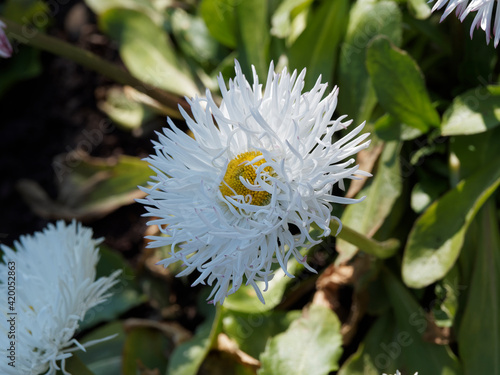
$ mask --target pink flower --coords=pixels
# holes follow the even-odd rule
[[[11,45],[3,29],[7,26],[1,21],[0,22],[0,57],[4,58],[8,58],[11,57],[13,50]]]

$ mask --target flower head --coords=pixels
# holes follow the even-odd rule
[[[432,9],[433,12],[446,6],[446,8],[441,18],[441,22],[451,13],[456,9],[456,14],[462,23],[467,15],[472,12],[477,12],[470,29],[470,36],[472,39],[474,29],[480,27],[486,34],[486,42],[488,45],[491,38],[491,30],[493,30],[495,49],[500,41],[500,12],[498,12],[498,4],[497,0],[437,0]],[[494,23],[492,28],[492,19],[494,16]],[[495,3],[497,4],[495,8]]]
[[[13,50],[11,45],[3,29],[7,26],[1,20],[0,22],[0,57],[4,58],[8,58],[11,57]]]
[[[79,322],[90,308],[102,302],[108,297],[106,293],[116,282],[118,271],[107,277],[102,277],[96,280],[96,266],[99,256],[96,246],[102,241],[92,239],[92,230],[74,222],[69,225],[60,220],[55,225],[50,225],[42,232],[38,232],[31,236],[22,236],[15,243],[16,251],[2,245],[4,263],[0,264],[0,292],[2,296],[16,296],[9,304],[3,303],[0,307],[1,312],[0,327],[0,351],[2,359],[0,363],[0,374],[55,374],[60,360],[63,373],[68,374],[64,369],[65,360],[72,356],[71,351],[84,347],[73,338]],[[15,337],[10,338],[7,333],[14,333]],[[12,361],[15,367],[8,365]]]
[[[253,286],[260,299],[265,302],[256,281],[268,282],[273,277],[272,264],[277,262],[290,278],[285,265],[291,256],[311,270],[300,250],[320,242],[308,233],[313,222],[322,230],[322,236],[328,236],[331,217],[332,203],[354,203],[360,201],[332,195],[332,187],[336,184],[343,188],[344,179],[356,179],[355,174],[370,175],[359,170],[353,159],[345,160],[368,146],[367,133],[357,137],[364,125],[359,126],[344,137],[336,140],[338,130],[346,128],[350,121],[342,122],[346,116],[331,120],[336,107],[338,91],[336,87],[325,97],[327,86],[319,79],[310,91],[303,93],[305,69],[299,74],[295,71],[290,75],[286,69],[277,75],[271,63],[265,87],[260,84],[257,74],[253,70],[253,84],[249,84],[236,61],[236,76],[227,89],[221,75],[218,80],[223,98],[219,107],[207,89],[206,99],[197,97],[190,101],[193,119],[181,110],[194,139],[180,130],[168,118],[169,128],[159,135],[159,142],[154,142],[156,153],[148,159],[157,175],[149,188],[142,189],[150,195],[139,201],[146,205],[147,215],[156,218],[148,223],[158,225],[164,236],[151,236],[150,247],[171,246],[170,257],[159,262],[165,267],[180,260],[186,268],[178,276],[185,275],[197,270],[200,274],[194,284],[216,283],[209,298],[222,304],[226,296],[233,293],[244,283]]]

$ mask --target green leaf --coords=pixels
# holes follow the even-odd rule
[[[269,66],[268,58],[269,56],[269,46],[270,40],[267,9],[267,0],[239,0],[236,9],[238,32],[237,36],[239,61],[245,73],[251,74],[251,65],[254,65],[257,73],[261,77],[267,77]]]
[[[96,375],[102,375],[117,374],[121,373],[122,361],[122,352],[125,340],[125,334],[121,322],[114,322],[98,328],[85,336],[80,341],[83,345],[87,342],[104,338],[113,335],[118,335],[113,338],[88,347],[85,352],[79,351],[78,356],[85,364],[92,373]],[[77,371],[73,374],[79,374]]]
[[[265,351],[260,358],[262,365],[258,372],[259,375],[279,375],[283,374],[292,375],[301,375],[305,374],[312,375],[326,375],[331,371],[338,370],[338,362],[342,353],[342,337],[340,333],[340,323],[334,312],[325,307],[312,304],[305,316],[295,320],[285,332],[276,336],[269,341]]]
[[[260,313],[271,310],[281,302],[286,288],[292,279],[285,275],[284,271],[279,267],[275,272],[273,279],[268,284],[268,290],[263,294],[265,301],[265,305],[261,302],[252,286],[241,286],[235,293],[228,296],[224,302],[224,307],[230,310],[246,313]],[[303,267],[293,258],[288,262],[287,267],[288,272],[293,275],[298,269]],[[265,282],[256,282],[261,291],[265,289]]]
[[[322,75],[322,82],[332,82],[340,42],[344,36],[347,25],[348,14],[349,10],[349,2],[346,0],[338,0],[336,1],[323,1],[313,13],[308,21],[307,26],[300,36],[296,40],[289,50],[289,64],[291,69],[296,69],[301,70],[307,67],[308,71],[305,80],[305,89],[308,90],[312,88],[320,75]]]
[[[439,373],[443,375],[459,375],[462,373],[460,364],[447,345],[439,345],[424,341],[423,336],[428,324],[425,311],[418,304],[410,293],[394,275],[390,271],[386,270],[383,274],[384,284],[396,317],[397,329],[391,341],[380,344],[381,349],[385,352],[387,356],[394,359],[399,369],[406,368],[409,375],[418,372],[422,374],[430,374]]]
[[[126,66],[134,76],[149,84],[180,95],[194,96],[200,93],[188,71],[182,68],[175,51],[171,45],[164,30],[158,26],[146,15],[133,10],[123,9],[110,9],[100,15],[99,22],[99,27],[106,33],[119,42],[120,54]]]
[[[206,25],[212,36],[222,44],[228,47],[235,48],[237,45],[237,18],[235,12],[235,6],[242,0],[202,0],[200,6],[200,13]]]
[[[460,182],[457,187],[447,193],[440,199],[432,204],[417,220],[412,229],[404,252],[402,270],[403,279],[406,285],[415,288],[422,288],[444,277],[456,261],[463,243],[466,230],[479,209],[500,184],[500,157],[497,157],[470,177]]]
[[[467,178],[477,171],[480,167],[486,164],[498,155],[498,146],[500,143],[500,126],[493,129],[482,133],[471,135],[450,137],[450,152],[456,155],[460,162],[459,171],[460,179]]]
[[[88,368],[78,356],[79,355],[73,354],[70,358],[66,359],[65,364],[65,369],[69,374],[88,375],[96,375],[88,369]],[[56,375],[63,375],[63,371],[57,371]]]
[[[214,312],[214,318],[209,318],[198,328],[194,337],[190,340],[176,347],[170,359],[166,374],[171,375],[196,375],[203,361],[209,352],[213,343],[221,329],[221,318],[222,316],[220,307],[217,307]]]
[[[172,348],[172,344],[168,338],[158,330],[148,327],[135,327],[128,331],[124,345],[123,352],[123,358],[122,375],[134,375],[139,374],[144,367],[151,370],[158,369],[159,373],[163,373],[167,366],[167,360],[166,355]]]
[[[167,3],[162,1],[126,0],[85,0],[85,2],[93,12],[100,16],[107,11],[114,8],[119,8],[133,10],[146,15],[152,19],[157,25],[161,26],[165,21],[164,16]]]
[[[305,27],[304,22],[298,27],[296,17],[300,15],[309,8],[313,0],[283,0],[280,4],[272,16],[272,25],[271,34],[279,38],[286,38],[293,37],[298,31],[302,32]]]
[[[0,96],[7,92],[8,89],[21,81],[36,77],[42,72],[42,66],[39,58],[40,54],[40,50],[26,46],[21,46],[18,53],[16,53],[9,59],[1,61],[0,80]]]
[[[397,49],[386,37],[377,37],[370,43],[367,53],[367,68],[373,83],[377,98],[383,108],[399,121],[424,132],[430,127],[438,127],[440,123],[439,115],[432,105],[426,89],[423,76],[416,62],[404,51]]]
[[[100,245],[100,258],[96,268],[96,278],[109,276],[113,272],[120,269],[123,271],[118,278],[118,283],[110,289],[111,296],[100,304],[87,311],[84,319],[79,326],[79,330],[84,330],[94,326],[104,321],[111,321],[132,308],[146,302],[146,297],[140,294],[135,280],[135,276],[132,269],[121,255],[115,251],[111,250],[104,245]]]
[[[238,343],[239,348],[253,357],[258,358],[260,354],[264,351],[267,341],[272,337],[284,331],[289,327],[290,323],[300,317],[301,311],[294,310],[288,312],[276,311],[252,314],[235,312],[225,309],[223,313],[223,331],[231,338]]]
[[[171,20],[172,26],[172,30],[176,42],[184,54],[195,61],[205,69],[212,68],[219,63],[227,52],[211,35],[204,21],[201,17],[190,14],[179,7],[172,10],[172,15]]]
[[[372,38],[378,35],[385,35],[396,45],[400,46],[402,38],[402,16],[398,6],[395,2],[389,1],[376,2],[372,0],[366,0],[355,2],[350,11],[349,22],[345,38],[342,44],[339,65],[339,84],[340,88],[339,103],[340,112],[349,114],[356,124],[369,119],[372,111],[376,104],[376,96],[365,64],[367,47]]]
[[[443,116],[443,122],[441,130],[442,135],[446,136],[453,135],[463,135],[481,133],[500,125],[500,86],[494,86],[490,85],[485,87],[481,86],[470,90],[455,98],[450,106],[445,112]]]
[[[423,20],[429,18],[431,14],[431,9],[427,1],[425,0],[408,0],[407,4],[410,12],[416,19]]]
[[[381,348],[381,344],[384,344],[383,348],[387,348],[387,344],[394,340],[395,345],[400,345],[397,334],[395,335],[397,329],[393,312],[390,311],[377,319],[368,332],[366,336],[356,352],[348,358],[339,370],[338,375],[380,375],[382,372],[387,373],[394,373],[397,368],[394,358]]]
[[[437,303],[432,306],[432,311],[437,327],[452,327],[458,308],[458,298],[463,287],[459,282],[459,272],[456,264],[448,273],[445,278],[437,283],[434,289]]]
[[[477,254],[468,292],[468,296],[464,313],[459,326],[458,343],[459,351],[465,374],[500,373],[500,357],[492,353],[500,353],[500,244],[499,225],[495,210],[495,201],[490,199],[478,214],[476,225],[482,230],[478,241],[471,250]]]
[[[394,204],[402,192],[402,185],[400,167],[400,160],[399,155],[402,144],[398,141],[386,142],[378,163],[376,172],[373,177],[369,179],[368,185],[363,188],[356,198],[366,196],[365,200],[358,204],[348,205],[343,214],[341,220],[344,225],[351,227],[357,231],[370,237],[374,235],[382,225],[390,213]],[[343,263],[352,257],[358,251],[357,247],[339,238],[336,243],[337,248],[339,255],[336,262]]]

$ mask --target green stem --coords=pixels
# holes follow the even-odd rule
[[[92,53],[74,46],[68,43],[53,37],[46,35],[39,30],[27,25],[23,25],[0,16],[0,20],[4,22],[7,26],[6,33],[8,37],[22,43],[69,59],[85,67],[103,75],[123,85],[131,86],[137,90],[142,92],[154,99],[163,105],[177,112],[179,104],[190,114],[190,107],[184,99],[178,96],[160,89],[144,82],[134,77],[124,70]]]
[[[337,237],[357,247],[367,254],[370,254],[382,259],[391,257],[396,253],[400,246],[399,240],[393,238],[380,242],[370,238],[344,225],[343,225],[341,230]],[[340,224],[335,220],[331,220],[330,225],[330,229],[333,234],[337,233]]]

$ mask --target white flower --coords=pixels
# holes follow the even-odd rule
[[[475,28],[480,28],[486,32],[486,42],[488,45],[491,38],[492,20],[494,16],[493,32],[495,49],[500,41],[500,13],[498,10],[499,3],[495,0],[438,0],[433,6],[432,11],[440,9],[447,5],[445,10],[441,18],[441,21],[456,9],[456,14],[461,23],[470,12],[477,12],[470,29],[470,36],[472,39],[473,33]]]
[[[96,266],[99,256],[96,246],[102,241],[92,239],[92,230],[74,222],[69,225],[60,220],[55,225],[50,225],[42,232],[38,232],[31,236],[22,236],[14,244],[17,251],[2,245],[4,263],[0,264],[0,292],[2,302],[0,306],[0,374],[55,374],[59,367],[56,362],[60,361],[63,372],[66,359],[72,356],[71,351],[84,348],[73,337],[78,327],[78,323],[89,309],[105,300],[110,295],[104,294],[116,283],[117,271],[108,277],[102,277],[96,280]]]
[[[344,189],[343,179],[357,179],[354,174],[369,176],[367,172],[359,171],[354,159],[344,160],[369,146],[367,133],[355,138],[362,130],[364,123],[337,141],[337,131],[349,125],[350,121],[342,122],[346,116],[331,121],[337,103],[338,87],[323,99],[327,86],[320,77],[311,91],[303,93],[305,68],[298,76],[296,70],[290,75],[285,68],[281,74],[275,74],[271,63],[264,90],[253,70],[253,86],[248,82],[236,61],[236,77],[227,88],[220,74],[219,83],[223,98],[221,105],[217,106],[208,90],[206,99],[196,97],[190,101],[193,119],[181,110],[194,139],[180,130],[168,118],[169,128],[159,135],[159,142],[154,142],[156,153],[148,159],[157,175],[149,188],[142,189],[150,195],[139,201],[147,206],[147,216],[155,217],[147,224],[159,226],[164,236],[150,236],[150,247],[171,246],[170,257],[159,262],[166,267],[180,260],[186,268],[177,276],[187,275],[196,270],[201,274],[193,284],[215,284],[209,299],[222,304],[226,296],[233,293],[244,283],[252,285],[263,303],[265,303],[256,281],[268,282],[273,277],[272,264],[278,262],[288,276],[294,277],[286,271],[286,263],[292,255],[311,271],[299,249],[321,242],[309,236],[309,228],[314,222],[322,231],[322,236],[328,236],[331,217],[332,203],[354,203],[360,201],[331,195],[332,187],[337,184]]]
[[[0,57],[4,58],[8,58],[11,57],[13,50],[11,45],[3,29],[7,26],[1,20],[0,22]]]

